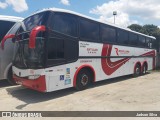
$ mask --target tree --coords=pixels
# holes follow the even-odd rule
[[[137,32],[142,32],[140,31],[144,28],[140,25],[136,24],[131,24],[133,25],[128,26],[128,28]]]

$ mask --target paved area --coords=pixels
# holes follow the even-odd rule
[[[146,75],[135,78],[128,76],[107,80],[100,82],[96,83],[89,88],[85,90],[81,91],[77,91],[73,88],[58,91],[49,93],[42,93],[32,90],[19,86],[9,86],[4,80],[0,82],[0,111],[42,111],[40,110],[47,111],[160,111],[160,72],[151,72]],[[133,119],[139,119],[137,118],[128,118],[128,120]],[[81,118],[83,119],[93,119],[95,118]],[[65,118],[68,119],[76,119],[74,118]],[[153,119],[156,120],[156,118]],[[113,119],[115,118],[110,118]],[[147,118],[150,119],[152,118]]]

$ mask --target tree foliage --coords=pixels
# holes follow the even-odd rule
[[[142,32],[143,26],[137,24],[133,24],[129,26],[128,27],[128,28],[137,32],[141,32],[142,34],[141,30]]]

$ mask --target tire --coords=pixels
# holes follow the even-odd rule
[[[147,72],[147,66],[148,65],[144,64],[142,70],[142,74],[146,74]]]
[[[85,89],[90,85],[92,77],[91,76],[90,72],[86,69],[82,69],[82,71],[81,69],[77,76],[76,83],[76,89],[79,90],[84,90]]]
[[[141,74],[141,68],[139,64],[137,64],[134,70],[134,72],[133,76],[136,77],[140,76]]]
[[[13,78],[13,75],[12,68],[10,68],[7,75],[7,81],[12,85],[17,85]]]

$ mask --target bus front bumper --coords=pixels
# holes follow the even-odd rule
[[[42,92],[46,92],[46,87],[45,76],[40,76],[39,78],[32,80],[24,78],[19,77],[15,75],[13,75],[13,78],[17,84],[24,86],[28,88]]]

